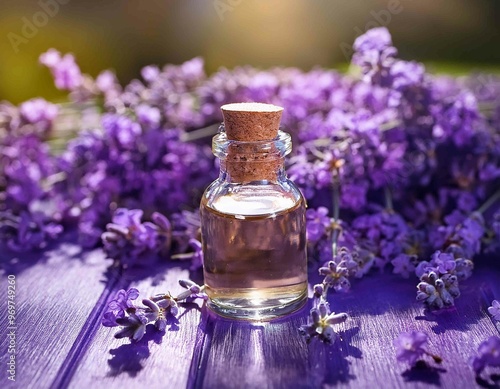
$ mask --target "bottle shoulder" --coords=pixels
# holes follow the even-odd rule
[[[275,213],[281,212],[302,205],[305,207],[305,200],[297,186],[291,181],[287,179],[283,179],[276,182],[258,181],[242,184],[231,183],[223,180],[215,180],[206,190],[202,199],[202,205],[213,209],[221,213],[236,214],[257,215]]]

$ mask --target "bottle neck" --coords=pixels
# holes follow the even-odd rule
[[[291,150],[291,139],[289,134],[279,131],[277,138],[270,141],[262,141],[248,142],[228,140],[223,129],[213,139],[213,149],[214,155],[220,159],[220,178],[227,182],[236,183],[245,183],[257,181],[265,181],[276,182],[286,178],[284,166],[285,157]]]
[[[253,159],[247,155],[240,155],[220,160],[220,178],[227,182],[234,183],[245,183],[259,181],[265,181],[276,182],[285,179],[286,177],[284,166],[284,158],[278,159],[268,159],[264,158],[257,160]]]

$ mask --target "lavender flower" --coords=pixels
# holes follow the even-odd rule
[[[420,278],[421,282],[417,286],[417,301],[423,301],[428,307],[440,309],[444,307],[449,307],[454,305],[454,299],[460,296],[457,277],[453,275],[447,274],[440,276],[434,271],[427,272]]]
[[[51,71],[54,78],[55,84],[58,89],[71,91],[74,90],[82,84],[83,78],[80,69],[76,63],[74,56],[71,54],[65,54],[63,57],[57,50],[51,49],[40,56],[40,63],[48,67]]]
[[[336,314],[330,312],[329,304],[323,300],[317,307],[311,309],[309,318],[308,319],[308,324],[303,325],[299,328],[299,332],[304,336],[307,341],[316,336],[325,343],[333,343],[336,338],[336,332],[333,330],[335,325],[345,322],[349,316],[345,313],[340,313]]]
[[[497,300],[493,300],[492,304],[489,308],[488,306],[488,311],[489,313],[495,320],[500,321],[500,302]]]
[[[0,238],[9,249],[16,252],[24,252],[36,249],[42,249],[46,247],[49,242],[54,240],[59,237],[63,230],[61,225],[56,223],[41,212],[35,212],[31,213],[23,211],[18,217],[11,212],[0,212]]]
[[[395,339],[393,343],[396,349],[396,357],[399,362],[405,362],[413,366],[416,364],[417,360],[423,356],[426,352],[424,346],[428,342],[428,337],[426,333],[414,331],[409,333],[402,333]]]
[[[190,247],[194,250],[191,259],[192,263],[190,269],[191,270],[197,270],[203,267],[203,262],[204,258],[203,253],[202,246],[201,242],[195,239],[190,239],[189,241]]]
[[[309,242],[316,242],[320,240],[325,234],[331,223],[330,217],[328,215],[329,212],[327,208],[323,207],[320,207],[316,210],[312,209],[308,209],[306,213],[307,223],[307,238]]]
[[[179,311],[179,307],[177,302],[177,298],[174,297],[169,293],[165,294],[158,294],[152,297],[151,296],[151,301],[155,302],[164,312],[169,312],[172,316],[176,317],[178,315]]]
[[[403,362],[407,363],[411,366],[414,366],[421,357],[425,355],[431,356],[435,362],[440,363],[442,361],[440,357],[429,353],[425,348],[425,346],[428,341],[428,336],[426,333],[418,331],[414,331],[410,332],[402,332],[393,342],[396,349],[396,355],[398,362]]]
[[[190,280],[179,280],[179,284],[184,288],[188,290],[177,297],[177,300],[182,300],[186,299],[189,302],[193,301],[198,298],[204,300],[208,300],[208,295],[203,292],[205,286],[201,286]]]
[[[339,251],[339,255],[333,260],[329,262],[319,269],[319,274],[325,276],[323,283],[329,287],[333,287],[337,291],[347,292],[350,288],[350,283],[347,277],[350,275],[355,273],[358,265],[354,260],[351,254],[347,248],[343,247]]]
[[[35,125],[42,130],[48,130],[51,126],[58,113],[58,109],[56,105],[52,104],[41,98],[36,98],[27,101],[21,104],[19,108],[19,112],[21,116],[27,123]]]
[[[103,233],[102,237],[105,251],[109,257],[119,261],[122,265],[127,266],[143,263],[150,261],[156,258],[156,254],[168,253],[168,246],[170,237],[168,229],[169,225],[168,220],[158,214],[154,215],[154,218],[162,227],[150,222],[141,223],[142,214],[142,210],[128,210],[124,208],[120,208],[116,210],[111,223],[107,225],[107,231]]]
[[[205,302],[208,297],[203,291],[205,287],[197,284],[190,280],[180,280],[179,284],[187,290],[175,297],[168,292],[157,294],[151,297],[142,300],[143,306],[136,306],[132,301],[137,299],[139,295],[138,289],[132,288],[127,291],[121,289],[117,294],[114,299],[109,302],[107,309],[103,316],[102,322],[103,326],[112,327],[119,326],[123,327],[115,334],[115,338],[122,338],[127,337],[134,341],[140,340],[144,334],[148,323],[152,323],[158,331],[164,332],[168,323],[167,318],[170,315],[174,317],[178,316],[179,312],[179,307],[178,302],[183,301],[191,302],[198,298]]]
[[[147,318],[149,322],[154,322],[154,324],[159,331],[165,331],[167,323],[165,315],[165,310],[162,310],[158,304],[153,301],[149,299],[143,299],[142,302],[147,308],[144,312],[144,314]]]
[[[132,301],[138,298],[139,294],[138,289],[132,288],[127,291],[123,290],[118,291],[114,299],[109,302],[107,309],[103,317],[102,324],[108,327],[113,327],[118,325],[117,319],[125,317],[126,312],[135,312],[136,307]]]
[[[115,334],[115,338],[119,339],[121,338],[128,337],[135,341],[139,341],[145,334],[146,326],[148,323],[148,318],[141,312],[136,313],[132,313],[126,317],[121,317],[116,319],[117,324],[123,327],[122,329]]]
[[[478,348],[478,354],[470,359],[470,363],[476,375],[479,375],[487,366],[496,367],[500,367],[500,338],[497,336],[491,336],[486,340],[481,343]]]
[[[410,256],[406,254],[401,253],[392,260],[391,263],[394,266],[393,273],[401,275],[404,278],[409,278],[410,274],[412,274],[415,270],[415,266],[414,264],[415,260],[415,256]]]
[[[398,51],[392,45],[392,40],[388,30],[384,27],[380,27],[369,30],[363,35],[357,38],[353,47],[355,51],[352,62],[361,67],[363,73],[366,81],[370,81],[377,84],[384,85],[390,85],[390,68]]]

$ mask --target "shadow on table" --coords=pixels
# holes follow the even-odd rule
[[[358,348],[352,345],[352,340],[358,334],[361,329],[357,326],[346,330],[339,332],[339,338],[331,346],[326,346],[314,338],[314,345],[311,341],[310,354],[310,373],[312,377],[312,382],[315,387],[332,386],[342,383],[346,383],[357,378],[350,371],[350,364],[348,357],[359,359],[362,358],[362,351]]]
[[[335,294],[335,299],[332,304],[331,309],[337,312],[355,312],[360,316],[379,316],[387,313],[396,311],[401,312],[411,309],[415,301],[415,286],[412,282],[392,274],[386,272],[382,274],[373,273],[366,276],[361,279],[351,279],[351,290],[347,293],[341,293]],[[372,304],[366,304],[367,300],[377,302]]]
[[[464,294],[461,300],[457,301],[456,306],[438,311],[432,311],[428,309],[424,309],[423,314],[415,317],[415,320],[425,321],[435,324],[431,326],[432,331],[437,334],[442,334],[449,330],[468,331],[471,325],[475,324],[482,318],[481,313],[477,306],[476,296],[472,295],[468,296]]]
[[[423,361],[418,361],[416,365],[402,373],[402,375],[406,382],[420,382],[428,385],[441,386],[441,373],[446,373],[446,369],[429,365]]]
[[[480,377],[481,376],[476,377],[476,383],[480,386],[484,388],[492,389],[496,389],[500,388],[500,374],[492,374],[486,378]]]
[[[143,367],[143,362],[150,356],[149,343],[162,344],[163,334],[151,325],[147,326],[145,335],[138,342],[122,345],[115,349],[111,349],[109,352],[113,357],[107,361],[110,368],[109,376],[116,376],[122,373],[126,373],[134,378]]]

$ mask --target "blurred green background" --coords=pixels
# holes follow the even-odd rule
[[[385,25],[389,28],[402,58],[423,61],[434,70],[460,72],[476,68],[490,71],[500,68],[500,0],[195,0],[0,0],[0,100],[8,100],[17,103],[35,96],[56,100],[62,96],[53,86],[48,70],[38,65],[37,60],[40,53],[51,47],[75,54],[83,72],[93,75],[106,68],[114,68],[122,84],[138,76],[141,68],[149,64],[179,63],[196,56],[205,58],[207,72],[211,73],[222,66],[230,68],[247,64],[265,68],[275,66],[295,66],[306,69],[319,65],[325,67],[345,67],[353,40],[369,27]]]

